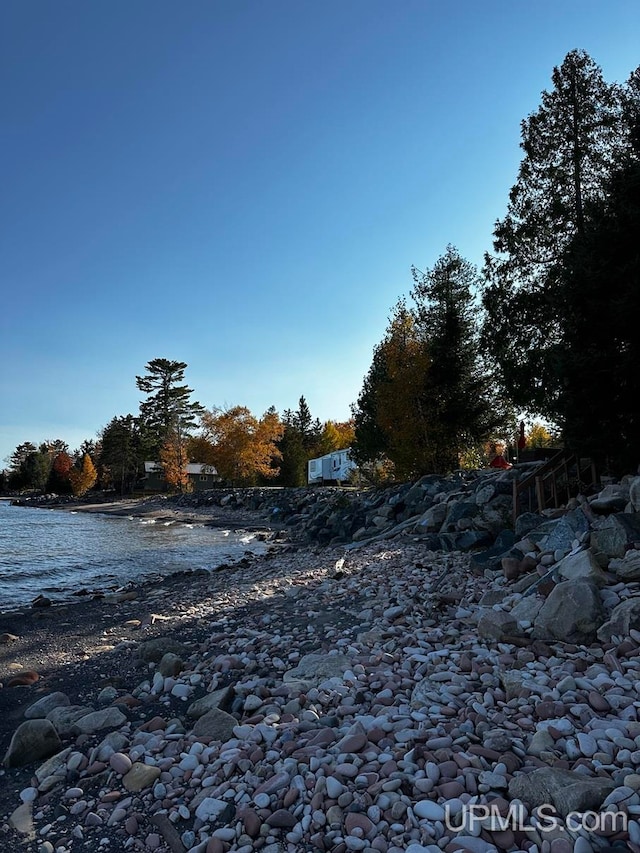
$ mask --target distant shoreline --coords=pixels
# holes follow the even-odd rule
[[[253,510],[225,508],[214,505],[199,508],[177,506],[166,496],[155,496],[91,503],[80,501],[67,501],[56,503],[47,501],[29,500],[23,503],[19,499],[8,497],[1,500],[12,501],[15,506],[28,508],[58,510],[66,512],[79,512],[112,516],[154,519],[158,521],[170,521],[182,524],[201,524],[208,527],[219,528],[230,528],[270,534],[283,529],[284,525],[273,523],[261,510]]]

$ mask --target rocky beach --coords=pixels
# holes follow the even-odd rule
[[[152,584],[132,585],[71,605],[31,608],[0,617],[0,735],[4,761],[0,777],[0,850],[42,853],[133,851],[167,853],[290,853],[320,851],[379,853],[512,853],[591,853],[640,848],[640,479],[631,477],[547,514],[526,512],[512,523],[511,485],[516,471],[429,479],[367,495],[339,490],[189,496],[144,509],[184,517],[227,513],[270,529],[271,549],[263,557],[249,555],[216,571],[181,572]]]

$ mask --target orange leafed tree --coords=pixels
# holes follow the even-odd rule
[[[71,468],[69,472],[69,478],[74,496],[82,496],[96,484],[97,478],[97,471],[89,454],[84,454],[80,469],[75,468]]]
[[[270,479],[278,476],[279,470],[276,464],[282,457],[276,445],[284,433],[284,427],[276,411],[272,407],[259,420],[246,407],[236,406],[228,409],[215,408],[202,414],[201,423],[203,432],[202,437],[209,442],[211,449],[209,457],[222,478],[234,484],[252,484],[259,477]]]
[[[175,431],[171,431],[163,443],[160,450],[160,462],[162,466],[165,480],[169,488],[184,492],[189,491],[191,485],[187,469],[189,459],[187,451],[187,443],[184,437],[180,435]]]

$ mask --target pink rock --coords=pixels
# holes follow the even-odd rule
[[[270,826],[276,828],[283,828],[290,829],[294,827],[297,822],[295,817],[286,809],[280,809],[276,811],[267,819],[266,823]]]
[[[595,711],[606,712],[610,710],[611,706],[605,697],[595,691],[591,691],[588,695],[588,702]]]
[[[436,789],[439,795],[446,799],[452,799],[458,797],[466,791],[463,785],[456,781],[452,781],[439,785]]]
[[[259,835],[262,821],[254,809],[248,807],[241,813],[245,831],[250,837],[255,838]]]
[[[290,782],[290,777],[288,773],[282,771],[275,774],[257,787],[253,793],[253,796],[262,793],[270,794],[289,786]]]
[[[116,752],[111,755],[109,759],[109,763],[113,770],[120,775],[123,775],[131,769],[132,763],[128,756],[120,752]]]
[[[364,749],[368,742],[366,734],[362,733],[353,733],[355,734],[345,736],[343,739],[338,742],[337,746],[340,752],[347,753],[356,753]]]
[[[125,823],[125,828],[128,834],[133,836],[136,835],[139,829],[139,825],[137,820],[135,816],[130,816]]]
[[[369,836],[375,832],[375,826],[371,820],[365,815],[361,813],[356,813],[348,812],[345,818],[345,826],[349,834],[353,834],[353,830],[357,828],[361,829],[364,832],[365,836]]]
[[[283,805],[286,809],[295,802],[298,798],[299,792],[297,788],[291,788],[285,795],[283,801]]]

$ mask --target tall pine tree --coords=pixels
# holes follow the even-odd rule
[[[193,390],[184,383],[184,374],[187,367],[187,363],[158,358],[147,363],[145,376],[136,376],[137,388],[149,396],[140,405],[140,420],[144,445],[147,454],[154,461],[159,458],[160,449],[168,438],[173,442],[177,441],[186,443],[189,434],[196,424],[196,420],[203,410],[203,406],[190,400]]]
[[[541,106],[523,121],[521,146],[524,152],[516,182],[510,193],[506,217],[495,224],[493,256],[486,255],[484,305],[486,316],[483,332],[484,346],[499,361],[505,384],[517,406],[557,418],[561,379],[557,374],[557,351],[561,343],[559,318],[555,310],[562,285],[563,252],[572,238],[585,232],[585,208],[604,195],[606,180],[629,141],[628,126],[625,122],[621,87],[605,83],[600,67],[583,51],[573,49],[553,71],[551,91],[543,91]]]

